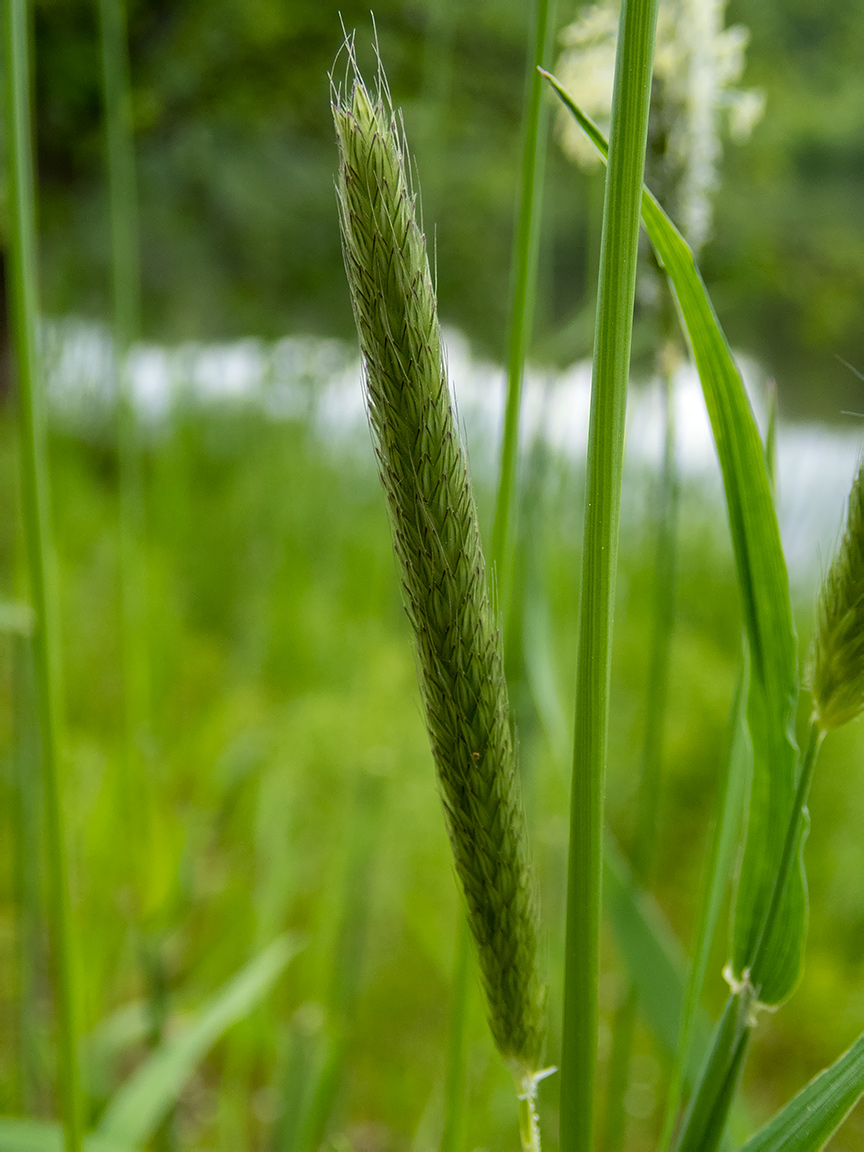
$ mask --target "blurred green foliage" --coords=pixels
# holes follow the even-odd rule
[[[335,148],[328,110],[327,76],[340,40],[339,11],[347,29],[357,27],[360,64],[371,67],[373,34],[366,4],[308,0],[130,0],[130,38],[141,195],[147,335],[163,339],[309,331],[350,335],[350,314],[341,263],[333,188]],[[860,411],[861,383],[835,357],[864,367],[864,121],[864,84],[857,47],[864,38],[864,0],[758,0],[746,5],[732,1],[728,16],[752,29],[746,82],[767,92],[767,112],[748,146],[728,150],[713,242],[703,257],[707,276],[725,326],[736,346],[753,352],[777,378],[785,412],[837,419],[842,408]],[[402,106],[423,189],[427,230],[435,235],[442,317],[462,328],[483,349],[500,357],[505,344],[508,273],[520,150],[520,122],[531,7],[514,0],[382,0],[373,10],[396,104]],[[36,0],[35,43],[46,308],[51,312],[107,316],[109,254],[99,92],[97,5],[86,0]],[[545,210],[536,348],[539,357],[560,363],[589,352],[593,218],[591,185],[552,149]],[[558,15],[566,22],[576,10],[565,5]]]
[[[287,1149],[298,1095],[317,1083],[328,1149],[385,1152],[434,1149],[440,1125],[457,899],[384,512],[366,436],[325,443],[310,418],[273,421],[251,405],[189,402],[149,433],[146,447],[148,634],[152,673],[152,744],[144,750],[150,830],[142,892],[130,893],[126,861],[130,845],[118,768],[122,754],[116,452],[98,434],[85,439],[55,429],[51,444],[64,625],[69,823],[93,1115],[147,1050],[140,1031],[123,1024],[160,981],[170,1020],[196,1008],[282,930],[301,932],[308,943],[264,1005],[220,1041],[185,1091],[172,1129],[179,1149]],[[712,495],[685,485],[658,876],[659,901],[681,939],[688,942],[738,660],[740,620],[727,529]],[[813,912],[805,981],[785,1012],[760,1024],[745,1083],[753,1119],[762,1120],[855,1037],[864,1016],[859,970],[864,924],[861,827],[864,784],[862,729],[854,726],[827,744],[812,794],[813,829],[807,848]],[[527,492],[530,539],[521,537],[519,566],[531,611],[508,623],[511,691],[516,704],[535,859],[539,869],[552,989],[550,1052],[557,1051],[567,818],[566,755],[547,734],[525,673],[528,660],[549,659],[568,727],[574,665],[581,469],[548,452],[535,452]],[[635,464],[626,485],[613,685],[609,811],[612,828],[625,847],[632,845],[652,608],[653,548],[645,506],[653,477]],[[511,1147],[515,1110],[507,1071],[492,1048],[475,979],[468,1069],[469,1149]],[[15,964],[18,921],[12,877],[16,826],[0,821],[0,1020],[0,1112],[20,1112]],[[633,1152],[652,1146],[667,1067],[653,1039],[640,1031],[629,1103]],[[50,1115],[53,1096],[52,1020],[43,922],[39,966],[35,1108]],[[0,810],[11,812],[11,647],[0,640]],[[603,1036],[627,981],[611,936],[604,945]],[[0,496],[7,508],[15,502],[13,430],[6,412],[0,424]],[[0,525],[1,592],[13,592],[15,529],[11,516]],[[708,980],[715,1011],[724,994],[721,941]],[[557,1093],[554,1077],[540,1092],[551,1147]],[[859,1148],[864,1128],[853,1118],[833,1146],[840,1152]],[[810,637],[810,598],[801,617],[802,650]],[[487,519],[492,497],[480,482],[481,513]]]
[[[433,1149],[440,1125],[457,900],[382,504],[368,443],[322,441],[311,417],[273,421],[251,406],[186,402],[149,432],[144,454],[152,732],[142,752],[145,882],[130,890],[130,835],[118,769],[123,749],[117,521],[118,464],[109,424],[83,438],[55,425],[51,447],[63,603],[70,825],[92,1118],[147,1049],[140,1013],[161,1003],[169,1023],[197,1007],[283,929],[304,933],[308,944],[265,1005],[236,1027],[203,1064],[156,1147],[296,1152],[297,1118],[332,1151],[383,1152]],[[293,331],[351,333],[332,182],[335,162],[326,78],[340,37],[337,5],[309,0],[130,0],[130,34],[141,195],[146,336],[165,340]],[[786,413],[861,411],[861,385],[833,356],[864,366],[861,77],[856,50],[864,38],[864,2],[756,0],[729,10],[753,29],[748,82],[766,89],[767,114],[747,147],[730,153],[705,270],[729,335],[777,374]],[[529,12],[516,0],[388,0],[375,8],[380,48],[416,154],[429,234],[435,229],[441,313],[494,355],[503,348]],[[547,455],[527,483],[517,566],[527,611],[509,622],[508,676],[516,708],[552,970],[552,1052],[557,1047],[567,798],[560,734],[570,731],[582,475],[571,463]],[[659,901],[682,940],[688,942],[738,656],[740,623],[724,518],[705,492],[685,489],[658,877]],[[864,1013],[861,985],[864,772],[860,726],[829,741],[814,786],[808,868],[814,898],[806,977],[788,1010],[760,1025],[745,1084],[753,1120],[762,1120],[859,1033]],[[79,0],[36,0],[35,47],[44,293],[49,312],[108,315],[109,258],[96,5]],[[0,811],[0,959],[0,1111],[51,1114],[55,1104],[48,940],[38,913],[32,940],[31,1035],[16,1018],[21,892],[39,868],[16,869],[15,691],[21,688],[20,654],[0,636]],[[625,848],[632,844],[645,695],[653,552],[643,500],[652,478],[639,473],[628,483],[617,621],[609,789],[609,820]],[[541,255],[537,355],[559,364],[589,351],[599,188],[552,151]],[[488,1040],[479,993],[473,1002],[468,1073],[470,1148],[505,1148],[513,1137],[512,1087]],[[650,1035],[640,1032],[630,1101],[632,1150],[650,1147],[666,1070]],[[14,428],[7,408],[0,413],[0,500],[16,508]],[[20,549],[12,513],[0,522],[0,592],[13,597]],[[627,981],[610,936],[601,993],[605,1032]],[[373,56],[365,5],[340,6],[367,71]],[[544,660],[561,697],[542,717],[527,672]],[[846,1152],[861,1146],[864,1124],[853,1118],[833,1147]],[[715,1009],[724,995],[719,944],[709,989]],[[552,1133],[555,1078],[541,1088],[541,1109]],[[810,633],[811,602],[799,604],[803,653]]]

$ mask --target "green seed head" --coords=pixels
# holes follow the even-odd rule
[[[810,678],[816,722],[824,729],[840,727],[857,717],[864,709],[864,466],[861,466],[850,492],[846,530],[823,584],[819,597],[817,627],[813,648]]]
[[[520,1077],[541,1067],[545,992],[538,971],[538,918],[526,847],[499,632],[490,600],[468,465],[451,402],[442,351],[435,294],[408,174],[403,132],[390,104],[383,77],[373,97],[355,68],[349,43],[349,84],[333,93],[332,105],[340,156],[337,186],[345,261],[363,362],[369,418],[401,573],[404,601],[414,633],[425,716],[457,871],[465,895],[469,922],[477,946],[494,1041]]]

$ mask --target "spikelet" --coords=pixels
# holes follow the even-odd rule
[[[401,574],[404,600],[416,642],[419,681],[456,869],[465,894],[469,924],[477,946],[491,1029],[497,1046],[520,1080],[538,1072],[542,1052],[545,991],[538,972],[538,916],[526,849],[500,637],[489,596],[475,504],[466,459],[450,398],[425,240],[415,218],[415,198],[408,179],[404,134],[392,108],[383,75],[373,96],[358,74],[349,42],[349,73],[344,89],[333,89],[332,102],[340,159],[337,187],[345,261],[362,356],[370,424]]]
[[[864,710],[864,465],[861,465],[849,495],[846,531],[823,584],[819,597],[817,626],[812,655],[810,680],[814,703],[814,718],[822,729],[836,728],[852,720]]]

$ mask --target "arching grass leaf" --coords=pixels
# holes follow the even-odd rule
[[[275,941],[228,982],[198,1013],[192,1023],[179,1034],[169,1037],[120,1088],[109,1103],[98,1126],[97,1135],[119,1145],[130,1146],[145,1142],[152,1134],[179,1096],[199,1062],[227,1029],[248,1014],[270,989],[300,948],[297,938],[287,933]]]
[[[824,1147],[843,1122],[864,1092],[864,1033],[833,1065],[822,1071],[745,1144],[741,1152],[817,1152]]]
[[[698,370],[721,467],[750,655],[748,718],[754,760],[746,844],[734,917],[732,962],[737,979],[750,967],[771,897],[794,797],[797,754],[793,736],[798,690],[796,641],[792,622],[787,573],[761,439],[742,380],[688,245],[647,188],[642,199],[642,221],[674,290]],[[766,947],[761,950],[759,969],[749,974],[763,1004],[778,1004],[792,992],[800,976],[807,919],[806,885],[800,862],[789,878],[781,911]],[[545,75],[604,158],[607,144],[596,126],[584,115],[553,76]]]

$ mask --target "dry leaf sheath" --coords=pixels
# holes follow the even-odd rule
[[[520,1079],[538,1071],[542,1050],[544,989],[537,969],[538,929],[536,902],[528,864],[499,634],[489,596],[475,504],[466,459],[450,398],[425,240],[415,218],[415,196],[408,180],[405,142],[382,77],[372,96],[350,59],[351,74],[343,90],[333,91],[333,111],[340,152],[338,195],[346,266],[363,361],[369,416],[402,579],[404,598],[417,646],[419,679],[456,867],[464,892],[488,1001],[490,1027],[498,1047]]]

